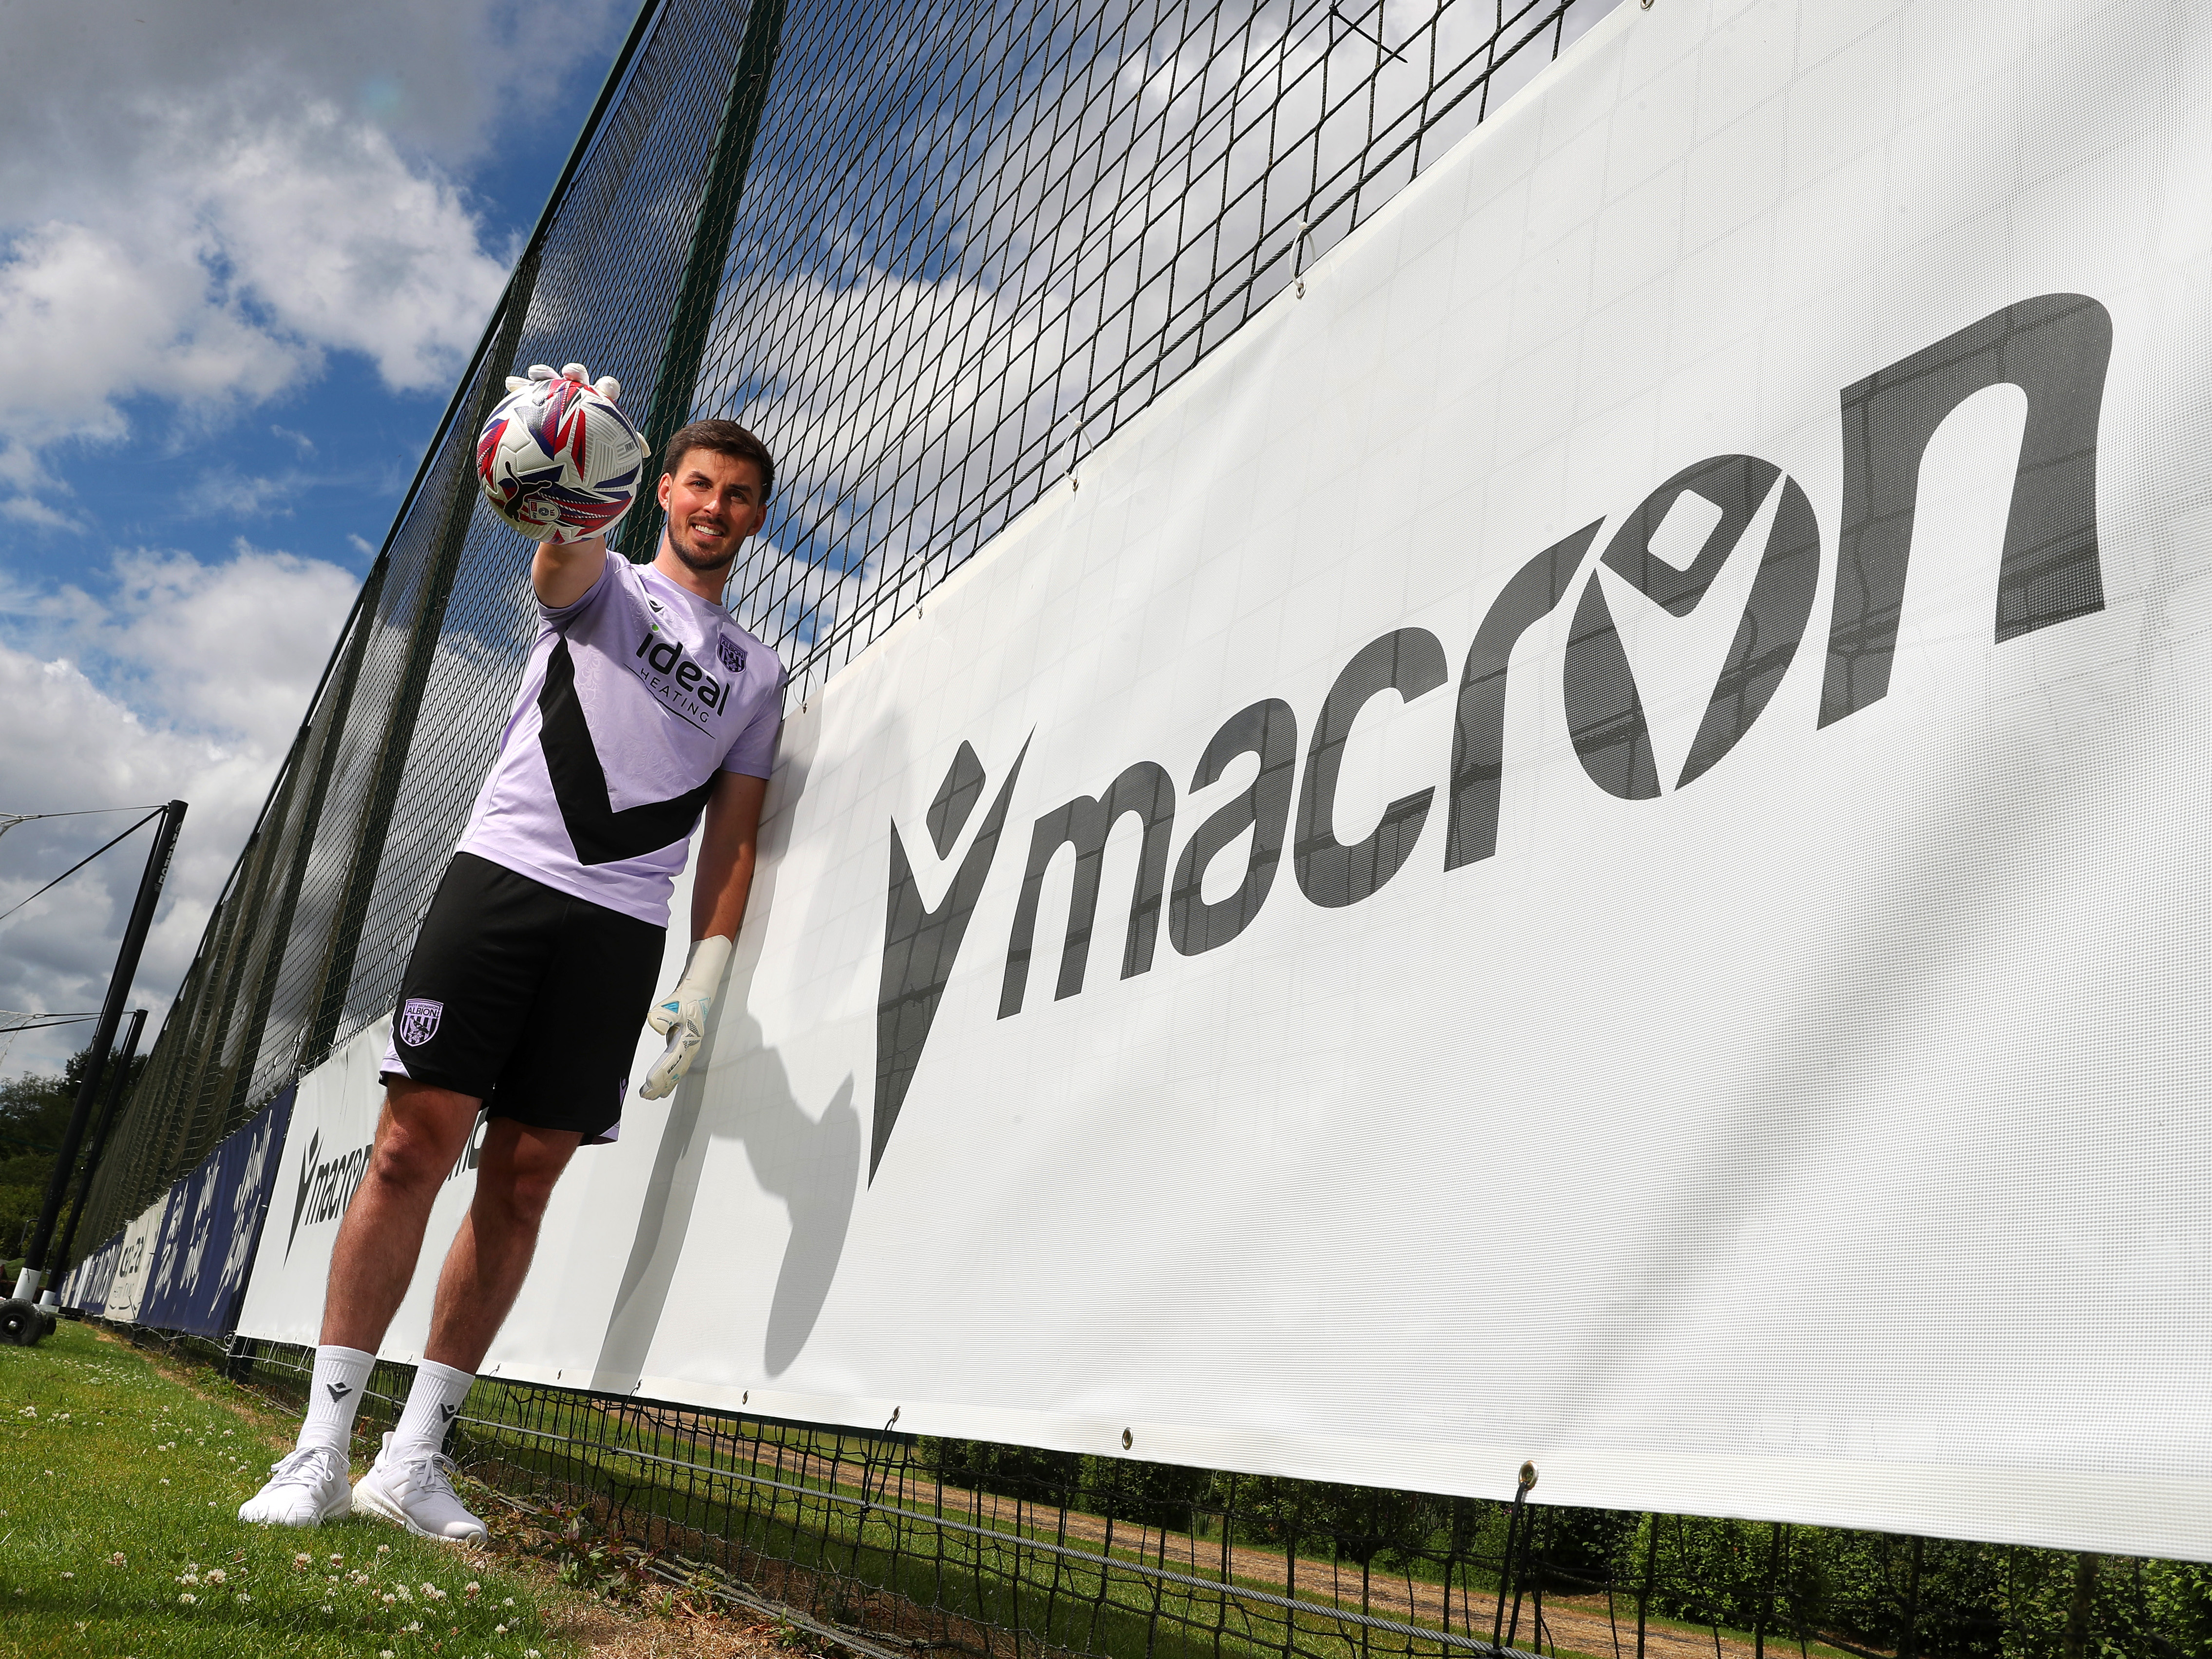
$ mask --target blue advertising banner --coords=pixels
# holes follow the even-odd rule
[[[210,1337],[232,1330],[265,1212],[273,1172],[292,1107],[294,1091],[289,1086],[252,1121],[220,1144],[194,1172],[176,1183],[150,1266],[137,1322],[159,1328]]]
[[[125,1230],[119,1229],[98,1249],[87,1257],[71,1272],[68,1283],[58,1298],[64,1307],[97,1316],[105,1311],[106,1297],[123,1248]]]

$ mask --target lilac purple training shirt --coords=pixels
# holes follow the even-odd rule
[[[735,623],[721,608],[699,599],[650,567],[635,566],[610,550],[602,573],[580,600],[559,610],[539,605],[542,623],[517,701],[458,848],[565,893],[653,924],[667,926],[672,884],[687,860],[689,839],[720,770],[769,777],[781,726],[784,670],[772,650]]]

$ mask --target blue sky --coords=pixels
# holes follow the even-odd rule
[[[393,0],[373,9],[301,8],[252,0],[222,8],[163,8],[88,0],[67,8],[12,8],[0,76],[0,353],[11,391],[0,403],[0,813],[56,812],[184,797],[192,806],[139,987],[158,1024],[254,817],[338,627],[523,237],[534,222],[633,14],[629,0],[576,0],[552,9],[501,0]],[[0,925],[0,1009],[96,1008],[141,860],[128,844]],[[7,909],[130,819],[118,816],[26,824],[0,836],[0,910]],[[0,1077],[56,1067],[82,1030],[0,1039]]]

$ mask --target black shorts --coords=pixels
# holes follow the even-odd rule
[[[422,923],[400,987],[385,1071],[484,1100],[488,1115],[548,1129],[577,1131],[586,1142],[607,1138],[620,1117],[631,1066],[662,961],[665,930],[606,908],[575,898],[474,854],[455,854]]]

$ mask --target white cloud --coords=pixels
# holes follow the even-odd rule
[[[228,466],[218,466],[202,474],[180,496],[178,508],[186,517],[248,518],[291,515],[291,508],[283,503],[300,483],[296,475],[275,477],[244,475]]]
[[[0,705],[9,711],[6,741],[0,744],[0,811],[52,811],[186,799],[191,806],[162,905],[136,984],[155,1027],[185,970],[296,726],[356,587],[354,577],[334,566],[241,544],[230,561],[210,565],[176,552],[120,552],[113,559],[117,598],[103,604],[70,586],[0,592]],[[143,857],[143,841],[118,848],[0,926],[0,1008],[97,1008]],[[17,829],[0,842],[0,910],[10,907],[130,821],[121,817],[67,819]],[[0,1074],[55,1067],[86,1036],[75,1027],[19,1037],[0,1063]]]
[[[487,245],[476,207],[452,176],[496,133],[565,144],[582,112],[537,107],[523,90],[550,83],[586,49],[603,48],[617,0],[526,9],[511,0],[402,0],[376,8],[152,7],[90,1],[11,9],[0,73],[0,359],[9,365],[11,398],[0,410],[0,508],[21,522],[64,526],[41,454],[64,441],[168,444],[314,379],[331,351],[361,353],[395,391],[443,387],[480,331],[514,250]],[[134,430],[125,405],[148,396],[166,403],[180,428]]]
[[[19,495],[0,502],[0,515],[18,521],[58,529],[74,529],[77,527],[75,520],[33,496]]]

